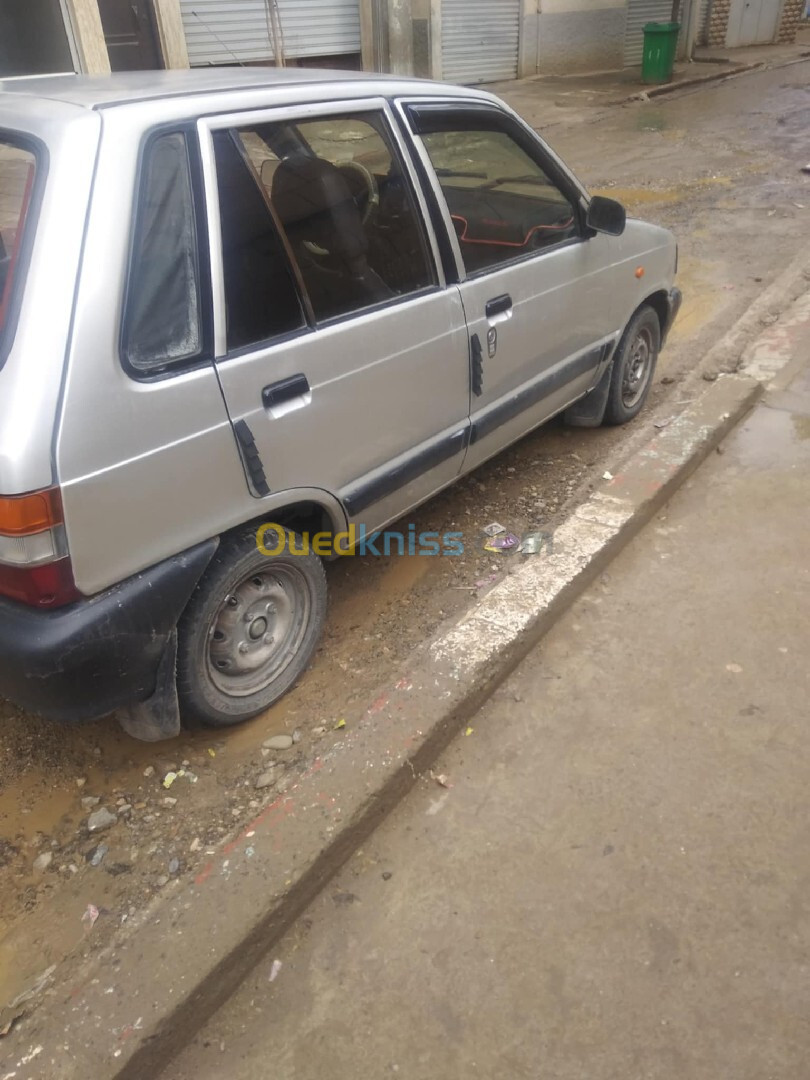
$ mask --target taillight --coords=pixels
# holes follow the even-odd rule
[[[57,487],[18,496],[0,496],[0,594],[30,605],[47,607],[64,605],[78,599],[80,595],[76,589],[67,548],[60,491]]]

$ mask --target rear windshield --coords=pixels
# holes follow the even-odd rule
[[[0,134],[0,362],[2,362],[4,347],[9,344],[10,331],[14,312],[14,301],[20,296],[24,267],[24,248],[23,243],[29,219],[37,167],[36,158],[33,152],[4,134]]]

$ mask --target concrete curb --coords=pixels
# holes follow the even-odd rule
[[[763,69],[769,66],[762,61],[745,64],[733,65],[730,69],[673,81],[669,83],[657,85],[652,85],[648,88],[618,100],[618,104],[641,101],[673,93],[682,89],[699,86],[713,82],[729,79],[741,74]],[[782,64],[774,64],[773,67],[780,67]]]
[[[510,556],[522,562],[454,625],[417,651],[410,668],[359,715],[349,715],[322,756],[302,765],[294,781],[201,869],[192,882],[177,882],[119,934],[118,940],[74,971],[71,985],[51,990],[20,1035],[36,1057],[34,1073],[17,1067],[16,1078],[35,1077],[136,1080],[155,1075],[192,1037],[287,930],[338,869],[405,794],[483,702],[607,563],[644,525],[756,401],[762,384],[744,375],[722,376],[573,512],[552,537],[552,549],[532,557]],[[16,1049],[22,1065],[26,1052],[18,1038]]]
[[[680,90],[697,87],[714,82],[729,80],[741,75],[762,70],[774,70],[807,62],[810,58],[810,54],[777,61],[770,62],[766,60],[739,64],[730,61],[728,70],[714,72],[704,75],[698,75],[664,84],[652,86],[642,91],[634,93],[625,98],[617,99],[615,104],[623,104],[642,101],[674,93]]]

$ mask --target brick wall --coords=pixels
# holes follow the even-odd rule
[[[795,39],[797,30],[802,20],[805,7],[805,0],[785,0],[777,39],[778,43],[792,43]]]
[[[727,29],[732,0],[710,0],[711,5],[707,40],[708,46],[725,47]]]

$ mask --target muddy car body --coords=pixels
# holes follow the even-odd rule
[[[127,730],[150,739],[176,733],[180,719],[226,725],[260,712],[292,685],[311,657],[326,613],[322,556],[345,552],[360,531],[379,530],[558,412],[577,424],[624,423],[642,408],[659,348],[678,309],[675,240],[663,229],[625,218],[620,205],[590,196],[550,148],[505,105],[489,94],[433,83],[345,73],[231,70],[12,80],[0,86],[0,691],[23,707],[66,722],[120,712]],[[275,548],[257,542],[257,528],[277,523]]]

